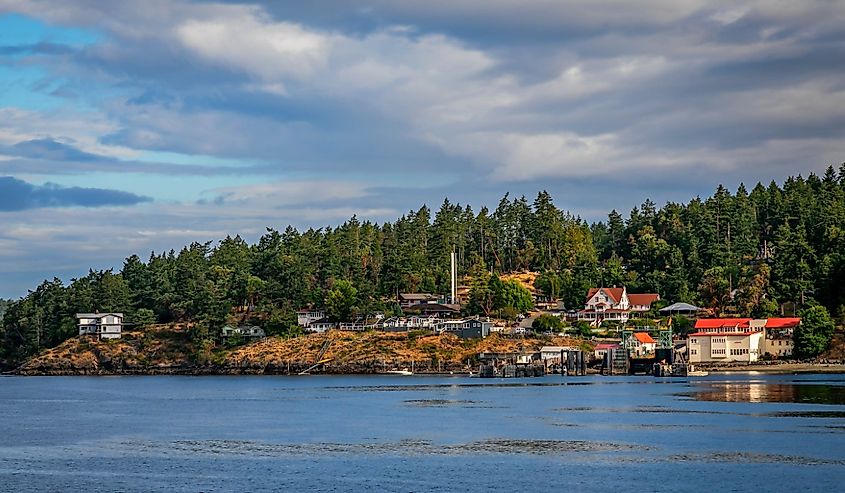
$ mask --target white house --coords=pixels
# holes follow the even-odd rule
[[[689,334],[687,344],[690,363],[723,362],[755,362],[763,353],[765,321],[761,324],[749,318],[722,318],[720,319],[698,319],[695,326],[696,332]]]
[[[223,327],[221,332],[223,337],[226,338],[236,336],[240,336],[249,339],[260,339],[266,336],[263,328],[256,326],[245,326],[233,327],[228,325]]]
[[[302,309],[297,311],[297,321],[298,325],[302,327],[307,328],[314,322],[325,318],[325,314],[323,310],[315,309]]]
[[[330,321],[326,318],[321,318],[323,319],[316,320],[310,323],[307,329],[318,333],[322,333],[332,329],[336,328],[336,324]]]
[[[644,312],[650,309],[652,303],[660,299],[659,295],[654,293],[636,294],[629,294],[624,286],[620,288],[608,288],[602,287],[589,289],[584,309],[577,313],[577,319],[590,321],[597,324],[605,320],[623,322],[627,322],[631,316],[632,312]]]
[[[122,313],[78,313],[76,316],[78,323],[79,335],[94,335],[101,339],[120,339],[124,316]]]
[[[541,360],[545,361],[549,361],[552,363],[560,363],[561,357],[561,352],[565,350],[573,350],[577,349],[569,346],[542,346],[540,349],[540,356]]]

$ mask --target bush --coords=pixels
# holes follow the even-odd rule
[[[542,314],[533,321],[532,325],[532,329],[539,332],[553,332],[557,333],[563,331],[563,323],[559,317],[548,314]]]
[[[801,314],[802,321],[800,325],[796,328],[793,336],[795,352],[796,356],[800,358],[809,358],[817,356],[828,347],[835,329],[835,324],[824,306],[818,305],[804,310]]]

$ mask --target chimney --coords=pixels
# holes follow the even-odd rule
[[[453,251],[451,254],[451,303],[457,303],[456,288],[456,279],[457,275],[456,266],[456,253]]]

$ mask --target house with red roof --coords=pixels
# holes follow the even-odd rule
[[[660,299],[659,295],[654,293],[638,294],[629,294],[624,286],[620,288],[614,287],[608,288],[604,287],[592,288],[588,291],[584,309],[578,312],[578,319],[589,321],[597,325],[605,320],[616,321],[626,323],[634,312],[644,312],[650,310],[652,303]]]
[[[636,356],[643,356],[654,353],[656,348],[656,342],[648,332],[634,332],[631,337],[630,346],[633,350]]]
[[[740,318],[697,319],[694,332],[688,335],[687,344],[690,363],[725,362],[754,362],[765,354],[776,357],[791,357],[793,347],[792,338],[794,328],[800,324],[800,318],[780,318],[762,319]]]

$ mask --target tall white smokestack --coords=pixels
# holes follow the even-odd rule
[[[452,304],[457,303],[456,282],[457,279],[456,252],[453,251],[451,254],[451,300]]]

